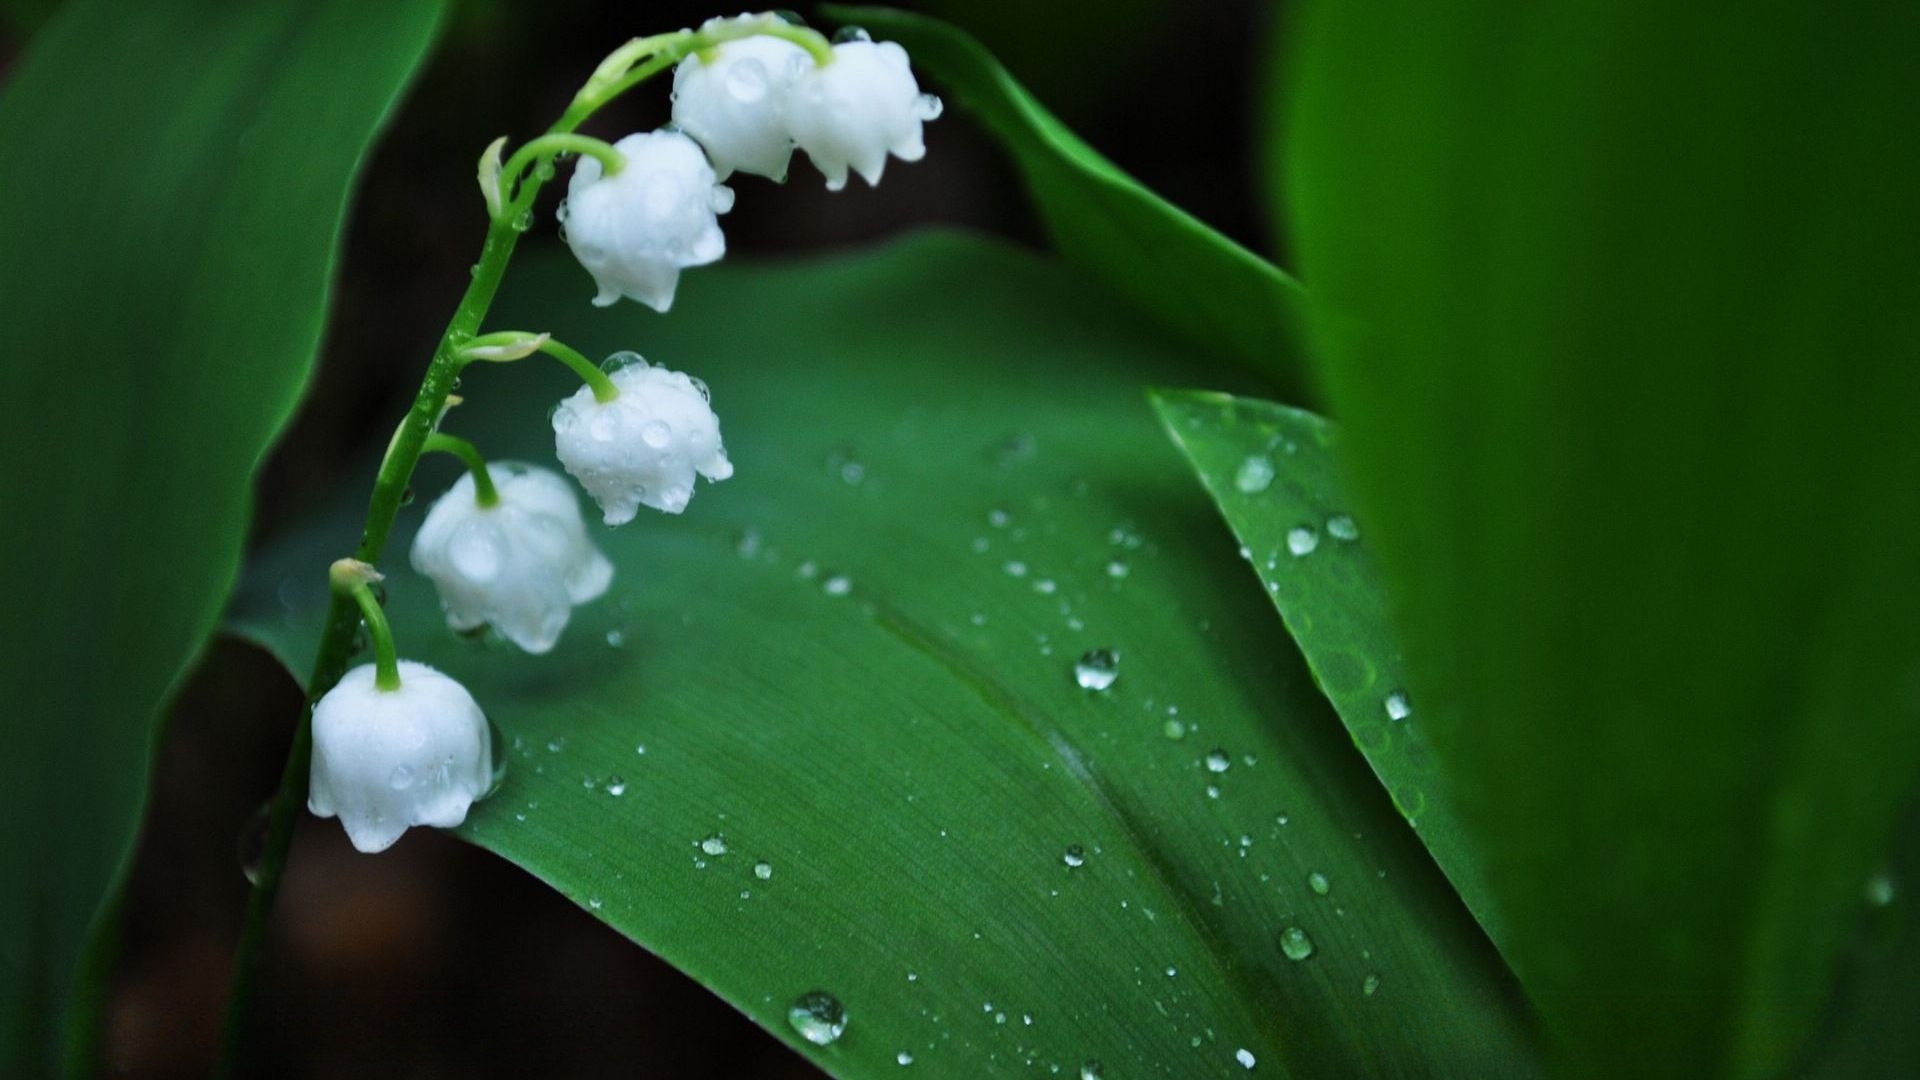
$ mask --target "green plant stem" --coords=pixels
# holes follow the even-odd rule
[[[346,671],[361,614],[354,600],[335,591],[328,609],[323,635],[307,685],[307,697],[270,810],[267,839],[243,921],[224,1019],[217,1076],[231,1080],[242,1072],[256,983],[273,907],[307,791],[311,758],[311,707]],[[412,406],[396,433],[378,471],[356,559],[377,566],[417,463],[445,407],[456,377],[465,362],[460,350],[474,339],[497,293],[520,235],[513,220],[532,204],[544,182],[536,171],[522,184],[509,213],[492,216],[473,276],[440,340]],[[783,25],[728,32],[724,37],[698,33],[666,35],[651,40],[652,60],[620,75],[614,86],[601,85],[605,63],[543,137],[569,135],[601,107],[629,89],[671,67],[692,50],[758,32],[790,38],[812,35],[801,43],[818,57],[832,57],[820,34]]]
[[[459,458],[466,466],[473,478],[475,486],[475,502],[482,507],[493,507],[499,504],[499,494],[489,472],[486,460],[475,445],[470,441],[435,431],[424,443],[425,452],[444,452]]]
[[[619,391],[607,373],[578,351],[548,337],[539,344],[538,350],[558,359],[576,373],[592,390],[596,401],[603,404],[615,400],[619,395]]]
[[[478,337],[467,343],[461,354],[465,362],[481,362],[500,363],[517,361],[535,352],[543,352],[561,361],[593,390],[596,400],[602,403],[610,402],[619,396],[619,391],[607,373],[583,354],[546,334],[535,334],[523,331],[500,331]]]
[[[357,583],[345,591],[356,605],[368,630],[375,656],[376,671],[375,682],[376,690],[392,692],[401,688],[397,657],[390,628],[379,600],[368,583]]]
[[[518,191],[524,171],[537,160],[549,160],[562,153],[577,153],[593,157],[601,163],[606,176],[617,175],[626,165],[625,156],[612,145],[596,138],[565,132],[550,132],[522,145],[507,160],[501,172],[509,191]],[[512,202],[517,208],[524,203],[517,195]],[[530,195],[524,202],[530,204]]]

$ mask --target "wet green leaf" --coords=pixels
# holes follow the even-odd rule
[[[825,16],[904,45],[923,74],[989,129],[1005,146],[1027,182],[1035,207],[1059,250],[1142,310],[1214,355],[1227,355],[1268,378],[1286,396],[1297,401],[1303,392],[1306,345],[1302,290],[1297,282],[1276,267],[1143,187],[1064,126],[969,34],[935,19],[890,8],[822,5]]]
[[[1572,1067],[1605,1075],[1780,1076],[1803,1049],[1895,818],[1920,772],[1920,385],[1920,148],[1911,108],[1920,95],[1920,10],[1908,5],[1630,3],[1316,4],[1296,32],[1300,63],[1288,139],[1294,228],[1326,345],[1322,376],[1342,427],[1344,472],[1400,616],[1414,699],[1482,850],[1504,922],[1507,953]]]
[[[73,0],[39,34],[0,96],[0,322],[7,330],[7,361],[0,368],[0,543],[16,573],[0,642],[0,809],[0,1074],[31,1077],[51,1070],[62,1013],[76,1032],[69,1071],[92,1076],[85,1034],[98,1004],[100,972],[72,975],[87,933],[131,844],[143,800],[148,753],[161,703],[215,626],[241,559],[252,471],[299,398],[317,348],[336,236],[356,163],[430,39],[439,11],[435,2],[158,3]]]
[[[1533,1068],[1510,976],[1352,746],[1233,556],[1233,544],[1140,396],[1143,382],[1193,376],[1182,351],[1114,307],[1106,292],[1053,261],[973,240],[930,236],[832,262],[721,266],[689,274],[672,315],[590,309],[577,267],[547,256],[514,277],[501,325],[536,325],[599,354],[630,346],[709,381],[738,475],[700,490],[684,517],[649,516],[601,537],[619,569],[612,594],[579,612],[555,653],[534,659],[452,636],[426,580],[391,566],[389,605],[402,653],[443,667],[470,686],[513,745],[506,787],[461,829],[686,971],[838,1076],[898,1076],[904,1052],[918,1074],[975,1077],[1108,1064],[1106,1075],[1241,1076],[1243,1048],[1264,1075],[1527,1075]],[[260,559],[251,572],[234,624],[298,668],[315,644],[327,562],[357,534],[363,478],[344,474],[340,511]],[[497,455],[552,462],[545,405],[570,390],[565,372],[523,365],[470,373],[450,427]],[[789,1008],[816,989],[842,1003],[845,1034],[815,1047],[789,1023]],[[1075,662],[1101,648],[1114,650],[1117,677],[1105,691],[1079,686]],[[423,492],[451,475],[438,461]]]
[[[1396,638],[1386,595],[1338,471],[1336,429],[1321,417],[1283,405],[1222,394],[1187,391],[1155,394],[1154,403],[1168,432],[1187,455],[1242,545],[1242,552],[1281,615],[1314,676],[1384,786],[1496,945],[1504,939],[1481,868],[1406,686],[1405,660]]]

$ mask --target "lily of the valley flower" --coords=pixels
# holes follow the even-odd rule
[[[787,100],[794,80],[813,63],[807,51],[792,42],[769,36],[755,36],[728,41],[683,59],[674,72],[672,117],[675,123],[704,147],[720,181],[736,171],[784,180],[794,144],[785,125]]]
[[[619,396],[601,403],[586,386],[559,404],[552,417],[558,458],[602,508],[606,525],[620,525],[634,518],[640,504],[677,515],[692,498],[696,474],[715,482],[733,475],[705,386],[683,373],[648,364],[631,352],[615,357],[625,363],[609,374]]]
[[[474,476],[466,472],[429,510],[410,551],[413,568],[435,581],[450,628],[465,632],[487,624],[527,653],[544,654],[554,646],[568,622],[572,607],[594,600],[607,590],[613,574],[612,564],[587,536],[577,499],[570,485],[557,473],[527,465],[501,462],[486,466],[498,496],[491,506],[478,501]]]
[[[399,661],[400,686],[390,690],[376,687],[376,668],[371,663],[352,669],[315,705],[312,716],[313,753],[310,774],[309,810],[319,817],[338,816],[355,848],[369,854],[387,849],[411,826],[453,827],[462,823],[472,803],[484,796],[491,784],[493,764],[488,723],[478,704],[459,682],[423,664]]]
[[[936,118],[942,110],[939,98],[920,92],[905,49],[895,42],[877,43],[863,38],[834,44],[831,63],[803,68],[793,85],[786,109],[788,132],[826,178],[829,191],[844,188],[850,167],[873,185],[880,181],[889,153],[907,162],[924,157],[923,122]]]
[[[663,313],[671,306],[681,268],[709,264],[722,257],[726,245],[715,215],[732,207],[733,191],[716,183],[715,172],[698,144],[683,133],[663,130],[626,136],[613,145],[625,159],[624,167],[609,177],[598,158],[583,156],[575,168],[560,214],[568,244],[599,287],[593,303],[607,307],[625,295]]]

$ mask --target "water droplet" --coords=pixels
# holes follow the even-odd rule
[[[1362,986],[1363,995],[1370,997],[1376,992],[1380,984],[1380,980],[1378,976],[1370,973],[1366,975],[1363,981]]]
[[[1009,576],[1017,578],[1024,577],[1028,571],[1028,567],[1024,562],[1018,561],[1010,561],[1005,564],[1004,569],[1005,573]]]
[[[1296,926],[1292,926],[1285,929],[1280,936],[1280,947],[1287,959],[1297,962],[1305,960],[1312,955],[1314,948],[1312,940],[1304,930]]]
[[[556,736],[547,742],[546,747],[549,752],[557,753],[564,749],[566,745],[566,740],[564,736]]]
[[[1356,521],[1350,516],[1342,514],[1329,518],[1326,524],[1326,532],[1336,539],[1349,542],[1357,540],[1359,536],[1359,532]]]
[[[621,350],[610,354],[600,365],[602,371],[610,375],[634,365],[642,365],[646,363],[641,354],[630,350]]]
[[[1319,541],[1319,534],[1313,527],[1301,526],[1289,530],[1286,538],[1287,548],[1291,555],[1298,557],[1310,554],[1317,548]]]
[[[388,784],[391,789],[398,791],[406,790],[412,786],[415,778],[413,767],[403,763],[395,766],[388,777]]]
[[[533,227],[534,219],[531,210],[524,210],[514,217],[511,224],[514,231],[523,233],[528,231]]]
[[[400,498],[400,505],[404,507],[412,505],[416,498],[416,494],[413,487],[410,485],[403,489]]]
[[[552,159],[542,159],[534,167],[533,174],[536,179],[543,182],[550,180],[555,176],[556,170]]]
[[[614,627],[607,631],[605,637],[606,644],[613,648],[622,648],[626,641],[626,631],[620,627]]]
[[[1327,896],[1330,890],[1330,883],[1328,878],[1320,872],[1313,872],[1308,877],[1308,883],[1313,892],[1321,896]]]
[[[1205,789],[1206,798],[1217,800],[1221,797],[1221,789],[1216,785],[1208,785]]]
[[[871,37],[867,31],[857,26],[844,26],[834,33],[831,40],[836,44],[854,42],[870,41]]]
[[[657,449],[665,448],[672,442],[673,436],[672,428],[665,422],[657,419],[644,423],[640,430],[640,437],[647,446]]]
[[[1117,680],[1118,653],[1110,648],[1095,648],[1084,653],[1074,665],[1074,674],[1077,684],[1084,689],[1103,692]]]
[[[1062,859],[1065,865],[1071,868],[1077,868],[1083,865],[1085,861],[1084,849],[1079,845],[1069,845],[1063,854]]]
[[[753,870],[754,875],[761,880],[769,880],[774,872],[771,863],[763,860],[755,863]]]
[[[1057,584],[1051,579],[1042,578],[1033,583],[1033,588],[1035,592],[1043,595],[1050,595],[1056,592],[1057,588]]]
[[[1246,1048],[1239,1048],[1235,1054],[1235,1059],[1243,1068],[1250,1071],[1256,1067],[1256,1056]]]
[[[1118,560],[1112,560],[1107,564],[1106,571],[1110,578],[1117,580],[1126,578],[1130,572],[1130,568],[1125,562]]]
[[[700,849],[709,856],[717,856],[726,855],[728,848],[724,836],[716,832],[700,842]]]
[[[1245,494],[1256,494],[1268,488],[1274,479],[1275,471],[1272,460],[1262,455],[1252,455],[1243,460],[1236,472],[1234,482],[1237,490]]]
[[[898,1065],[903,1067],[912,1065],[914,1061],[913,1055],[909,1051],[902,1050],[896,1054],[895,1059]]]
[[[735,546],[736,553],[743,558],[753,558],[761,551],[763,540],[761,533],[753,527],[748,527],[739,534]]]
[[[823,592],[830,596],[838,597],[847,595],[851,589],[851,580],[844,574],[834,574],[825,579],[822,585]]]
[[[623,777],[618,775],[608,776],[604,783],[604,788],[607,794],[616,797],[623,796],[627,788],[627,783]]]
[[[1398,721],[1407,719],[1411,714],[1410,704],[1406,695],[1403,691],[1396,691],[1389,694],[1385,700],[1384,705],[1386,714],[1390,720]]]
[[[262,862],[265,857],[269,839],[272,799],[268,799],[257,807],[241,830],[237,843],[237,857],[242,874],[250,884],[257,885]]]
[[[996,508],[989,511],[987,516],[989,524],[996,529],[1005,528],[1010,522],[1010,515],[1003,509]]]
[[[1095,1059],[1090,1059],[1081,1066],[1080,1073],[1080,1080],[1104,1080],[1104,1067],[1101,1062]]]
[[[1207,754],[1204,760],[1205,768],[1212,773],[1219,774],[1227,772],[1231,766],[1231,756],[1223,749],[1215,749]]]
[[[814,990],[801,995],[790,1008],[788,1018],[791,1026],[810,1043],[824,1046],[833,1042],[843,1033],[847,1020],[845,1010],[837,998],[824,990]]]
[[[1187,732],[1185,724],[1177,719],[1168,719],[1163,725],[1163,732],[1166,738],[1177,741],[1183,739]]]

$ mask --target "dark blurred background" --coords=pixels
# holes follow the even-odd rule
[[[304,822],[281,896],[261,998],[263,1075],[278,1077],[808,1077],[819,1073],[709,993],[510,865],[429,830],[416,830],[379,858],[356,855],[335,823]],[[523,140],[549,124],[602,55],[628,37],[693,24],[738,8],[710,3],[471,2],[458,5],[438,47],[365,168],[351,215],[322,366],[302,412],[259,483],[255,541],[272,536],[338,479],[338,468],[392,429],[462,288],[484,226],[472,172],[479,150],[502,133]],[[127,903],[124,949],[109,1011],[106,1060],[111,1075],[144,1078],[198,1077],[209,1072],[247,885],[240,868],[250,820],[275,786],[301,691],[274,662],[249,646],[215,643],[176,705],[161,751]],[[966,26],[1071,127],[1151,188],[1248,246],[1270,254],[1277,229],[1256,207],[1256,112],[1275,5],[1254,0],[929,0],[899,3]],[[745,197],[725,220],[731,258],[791,257],[858,245],[917,226],[944,223],[1042,244],[1017,175],[962,111],[952,109],[929,129],[926,161],[890,167],[882,187],[830,194],[800,157],[784,189],[748,176],[734,180]],[[664,79],[608,110],[589,129],[609,138],[659,125],[668,114]],[[57,2],[0,2],[0,70],[5,70]],[[551,245],[550,199],[533,243]]]

